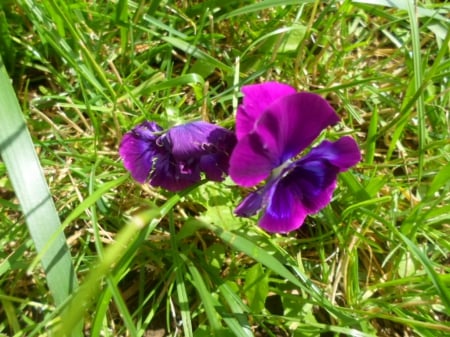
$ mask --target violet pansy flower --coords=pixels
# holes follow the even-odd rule
[[[144,184],[147,180],[152,186],[165,188],[170,191],[179,191],[191,186],[200,181],[202,172],[209,181],[222,181],[228,172],[230,154],[236,142],[235,135],[226,129],[216,125],[200,121],[179,125],[164,131],[159,125],[154,122],[145,121],[124,135],[119,148],[119,153],[125,167],[136,181]]]
[[[284,233],[297,229],[302,225],[306,216],[317,212],[328,204],[336,187],[338,173],[345,171],[360,161],[361,157],[357,143],[348,135],[334,142],[325,140],[302,157],[298,157],[319,135],[324,129],[339,122],[339,118],[329,103],[317,94],[297,91],[290,86],[275,82],[266,83],[245,86],[241,89],[244,95],[242,104],[238,107],[236,124],[237,144],[230,158],[230,176],[238,184],[245,187],[252,187],[266,179],[266,184],[248,195],[235,210],[236,215],[249,217],[263,211],[258,224],[266,231]]]

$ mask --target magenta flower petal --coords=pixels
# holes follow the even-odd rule
[[[303,223],[308,213],[300,201],[298,195],[296,195],[295,190],[292,190],[286,181],[280,180],[278,184],[274,184],[270,192],[270,200],[259,222],[259,226],[269,232],[286,233],[298,229]]]
[[[331,164],[339,168],[340,172],[348,170],[351,167],[357,164],[361,159],[361,154],[358,146],[355,140],[349,136],[345,136],[334,142],[331,142],[326,140],[322,142],[316,147],[311,150],[307,155],[300,159],[299,163],[315,160],[327,160]]]
[[[243,87],[244,99],[238,110],[237,123],[238,142],[230,160],[230,176],[237,184],[248,187],[253,186],[267,179],[266,185],[247,196],[234,211],[239,216],[251,216],[261,211],[260,226],[268,231],[285,233],[299,228],[308,214],[314,214],[330,203],[337,184],[337,175],[354,165],[362,159],[357,143],[350,137],[344,137],[334,142],[324,141],[300,159],[294,159],[313,142],[325,128],[338,122],[339,118],[328,102],[318,95],[311,93],[296,93],[290,86],[274,83]]]
[[[274,101],[260,117],[255,125],[255,129],[240,139],[230,159],[230,176],[238,185],[249,187],[257,184],[268,177],[273,169],[299,154],[303,150],[328,126],[337,123],[339,119],[332,107],[320,96],[310,93],[299,93],[291,95],[284,96]]]
[[[279,160],[272,152],[265,148],[263,141],[259,135],[255,133],[251,133],[239,141],[233,151],[230,160],[230,168],[229,173],[232,179],[239,185],[249,187],[257,184],[263,180],[269,177],[273,168],[278,166]]]
[[[163,129],[154,122],[145,122],[136,127],[131,131],[125,134],[119,147],[119,154],[123,161],[125,167],[136,181],[143,183],[147,180],[152,169],[153,163],[160,150],[156,143],[156,139],[160,136],[156,135]]]
[[[260,226],[268,231],[273,232],[285,233],[299,228],[307,215],[316,213],[329,204],[337,184],[337,176],[339,172],[343,171],[356,164],[360,159],[360,153],[356,143],[351,137],[344,137],[335,142],[324,141],[307,155],[284,168],[278,176],[274,177],[275,181],[269,181],[267,186],[273,186],[269,188],[263,187],[258,194],[248,196],[235,211],[239,216],[250,216],[262,209],[263,214],[259,222]]]
[[[262,116],[258,121],[256,132],[264,141],[263,146],[271,152],[273,156],[278,157],[281,163],[294,157],[302,151],[313,142],[325,128],[338,122],[339,118],[329,103],[320,96],[315,94],[303,92],[283,97],[274,102]]]
[[[253,130],[256,122],[267,109],[277,100],[285,96],[296,93],[295,89],[288,85],[276,82],[265,82],[267,83],[250,85],[242,87],[242,91],[244,95],[243,99],[243,103],[239,106],[236,119],[236,131],[238,139],[240,139]]]

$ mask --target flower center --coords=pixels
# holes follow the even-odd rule
[[[290,167],[293,162],[293,160],[287,160],[280,165],[274,169],[273,169],[271,174],[269,178],[269,181],[275,179],[280,179],[287,175],[291,170],[291,168]]]

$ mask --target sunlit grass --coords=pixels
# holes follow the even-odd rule
[[[35,336],[54,330],[68,332],[84,319],[85,335],[100,336],[164,336],[437,336],[449,334],[450,286],[449,270],[450,198],[449,52],[448,5],[442,2],[418,1],[419,9],[399,1],[353,1],[209,1],[187,2],[142,1],[90,2],[82,0],[65,2],[20,0],[0,4],[0,52],[12,81],[64,230],[81,288],[68,299],[67,310],[55,303],[45,274],[37,267],[30,269],[37,255],[7,173],[7,162],[0,162],[0,280],[0,335]],[[308,218],[301,229],[287,235],[269,235],[256,226],[256,219],[235,218],[232,210],[246,193],[229,181],[203,184],[176,196],[132,182],[118,158],[117,149],[123,133],[147,118],[165,127],[199,118],[233,128],[238,89],[242,84],[275,79],[326,96],[343,120],[326,134],[329,139],[349,133],[359,142],[364,159],[357,167],[341,175],[332,203],[321,212]]]

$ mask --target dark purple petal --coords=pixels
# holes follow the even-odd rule
[[[259,211],[260,211],[263,206],[263,196],[261,192],[262,191],[256,191],[251,193],[236,207],[235,211],[234,211],[236,215],[243,217],[249,217],[254,215]]]
[[[315,213],[324,207],[331,201],[332,195],[336,187],[337,177],[338,173],[346,170],[360,161],[361,157],[357,143],[351,137],[347,136],[334,142],[324,141],[314,148],[305,156],[292,164],[293,169],[282,179],[291,187],[292,192],[298,196],[304,206],[310,214]]]
[[[308,214],[312,214],[317,212],[328,204],[331,200],[332,194],[336,186],[336,179],[339,169],[335,166],[326,161],[320,160],[305,162],[299,166],[294,162],[265,186],[256,192],[252,193],[236,208],[235,213],[240,216],[251,216],[257,213],[261,209],[263,209],[263,213],[259,222],[260,227],[270,232],[285,233],[299,228]]]
[[[301,163],[293,163],[296,164],[295,168],[282,179],[283,183],[289,186],[290,191],[294,194],[307,212],[309,215],[317,212],[331,202],[332,194],[336,187],[337,175],[340,169],[324,160],[318,160],[316,161],[304,161]]]
[[[331,200],[332,194],[336,186],[336,177],[339,169],[325,161],[311,161],[299,166],[294,163],[280,174],[281,178],[278,183],[273,185],[273,187],[269,193],[267,206],[259,222],[261,227],[270,232],[285,233],[299,228],[303,223],[306,216],[317,212],[328,204]]]
[[[171,153],[176,161],[184,161],[192,165],[197,166],[198,170],[205,173],[207,179],[215,181],[222,181],[228,172],[229,164],[229,157],[236,143],[236,137],[231,131],[216,125],[200,121],[177,126],[169,130],[166,138],[170,148]]]
[[[303,92],[284,97],[274,102],[262,116],[257,123],[255,132],[264,140],[263,147],[272,153],[272,156],[279,158],[283,162],[297,155],[313,142],[325,128],[338,122],[339,118],[329,103],[320,96],[312,93]]]
[[[131,173],[134,179],[143,184],[147,179],[152,186],[164,188],[171,191],[179,191],[199,182],[201,178],[200,173],[204,172],[209,180],[222,181],[228,172],[229,164],[229,157],[236,143],[236,138],[233,133],[221,127],[204,122],[194,122],[174,127],[163,133],[161,128],[154,122],[144,122],[125,135],[120,146],[119,153],[123,160],[125,166]]]
[[[253,130],[255,123],[260,117],[274,102],[282,97],[296,93],[295,89],[288,85],[276,82],[266,82],[266,83],[243,86],[242,91],[244,95],[242,104],[238,108],[236,120],[236,131],[238,139],[240,139]]]
[[[233,151],[230,160],[230,177],[239,185],[248,187],[253,186],[265,179],[269,177],[273,168],[278,166],[279,162],[278,158],[274,157],[272,153],[266,149],[264,147],[263,141],[258,134],[251,133],[239,141]]]
[[[270,232],[285,233],[298,229],[303,223],[308,213],[306,209],[303,206],[295,192],[290,187],[288,183],[282,179],[278,183],[273,185],[272,189],[268,192],[270,195],[268,204],[259,222],[260,227]]]
[[[179,191],[187,188],[199,182],[200,180],[200,172],[198,166],[194,162],[194,165],[189,165],[189,163],[175,161],[173,157],[169,154],[159,155],[155,163],[155,167],[150,176],[150,185],[157,187],[161,187],[170,191]]]
[[[136,127],[132,130],[124,135],[119,148],[119,154],[123,161],[125,167],[131,174],[134,179],[143,184],[147,179],[152,169],[154,161],[160,149],[156,142],[158,137],[157,133],[163,129],[153,122],[144,122]]]
[[[206,149],[208,153],[216,153],[218,152],[226,154],[229,158],[235,146],[237,141],[235,133],[224,128],[217,126],[211,131],[207,139]]]
[[[322,142],[316,147],[311,150],[307,155],[300,159],[299,163],[316,160],[327,160],[331,164],[339,168],[340,172],[348,170],[351,167],[357,164],[361,159],[361,152],[355,140],[349,136],[345,136],[334,142],[331,142],[326,140]]]
[[[203,155],[200,159],[200,171],[205,173],[207,179],[214,181],[222,181],[226,176],[228,172],[229,162],[229,156],[223,153],[215,153],[217,154]]]
[[[235,214],[242,217],[249,217],[256,214],[260,210],[265,208],[270,200],[271,196],[273,192],[273,186],[279,182],[278,178],[270,180],[263,186],[257,190],[251,193],[237,206],[235,210]]]
[[[176,160],[182,160],[191,159],[194,157],[199,157],[203,155],[221,151],[227,151],[231,152],[236,142],[234,134],[226,129],[216,125],[201,121],[198,121],[172,127],[167,133],[167,140],[171,148],[171,152]]]
[[[314,214],[329,204],[337,184],[337,177],[338,173],[346,170],[357,163],[361,158],[358,146],[352,138],[347,136],[340,139],[336,142],[324,141],[302,158],[282,168],[278,175],[270,179],[266,186],[248,196],[238,207],[235,212],[238,216],[253,216],[258,210],[263,209],[263,214],[259,222],[260,226],[270,232],[285,233],[299,228],[308,214]]]

